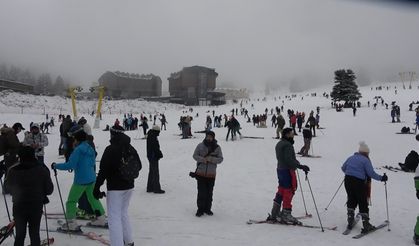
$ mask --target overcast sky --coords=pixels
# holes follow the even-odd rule
[[[200,65],[215,68],[219,74],[218,83],[233,83],[242,87],[264,87],[265,83],[280,85],[293,81],[299,83],[332,83],[333,71],[340,68],[352,68],[361,80],[395,80],[400,71],[419,71],[419,7],[412,5],[399,5],[383,4],[378,1],[334,0],[128,0],[111,1],[105,0],[69,0],[65,1],[47,0],[0,0],[0,62],[46,71],[56,76],[60,74],[79,83],[88,85],[108,70],[135,73],[153,73],[161,77],[166,89],[168,76],[185,66]]]

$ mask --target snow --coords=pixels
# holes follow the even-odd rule
[[[384,165],[397,166],[411,150],[419,151],[414,135],[396,135],[403,126],[413,127],[415,113],[408,111],[408,103],[419,100],[417,85],[413,90],[403,90],[399,84],[398,95],[394,94],[394,89],[378,91],[362,86],[362,106],[353,117],[351,108],[338,113],[331,108],[329,99],[322,97],[323,92],[330,92],[331,87],[300,93],[291,100],[285,100],[284,109],[309,112],[320,106],[320,125],[326,128],[317,132],[317,137],[313,139],[313,152],[323,158],[297,158],[312,169],[308,176],[320,214],[323,225],[329,226],[337,225],[339,230],[322,232],[321,230],[279,225],[246,225],[247,219],[264,219],[270,211],[277,186],[275,151],[275,129],[271,127],[270,116],[266,128],[256,128],[242,117],[238,117],[242,127],[242,134],[248,136],[263,136],[265,139],[245,139],[225,142],[226,128],[218,128],[214,130],[224,155],[224,162],[219,165],[214,191],[213,216],[195,217],[196,207],[196,181],[187,175],[195,169],[195,162],[191,156],[197,144],[203,140],[203,134],[194,134],[197,138],[180,140],[177,124],[183,110],[188,108],[178,105],[153,103],[137,100],[105,101],[101,127],[112,124],[116,118],[123,119],[123,112],[146,113],[158,112],[165,113],[169,123],[167,131],[162,131],[159,138],[164,157],[160,162],[160,176],[162,188],[166,190],[166,195],[145,193],[148,170],[145,141],[140,139],[142,131],[127,132],[139,153],[143,163],[143,169],[138,177],[130,209],[135,245],[300,245],[308,243],[314,245],[412,245],[413,230],[418,209],[412,173],[392,172],[378,168]],[[389,209],[391,232],[383,229],[358,240],[342,235],[346,225],[346,195],[343,186],[327,211],[325,208],[343,180],[343,174],[340,169],[343,162],[358,149],[358,142],[364,140],[372,150],[370,156],[378,174],[386,172],[389,177],[388,186]],[[45,118],[43,111],[57,119],[57,113],[71,113],[70,100],[57,97],[48,97],[6,93],[0,97],[0,123],[11,125],[15,122],[20,122],[26,127],[31,122],[42,122]],[[386,219],[385,190],[382,182],[373,181],[370,214],[372,224],[379,224]],[[193,131],[203,130],[206,115],[215,110],[217,115],[227,113],[240,105],[229,104],[217,107],[194,107],[192,126]],[[273,100],[273,96],[268,96],[266,101],[254,99],[243,106],[249,109],[249,115],[262,114],[264,110],[281,106],[285,94],[277,94],[282,100]],[[391,124],[390,111],[380,104],[376,110],[372,109],[374,96],[382,96],[386,102],[396,101],[401,108],[402,123]],[[58,156],[59,132],[56,126],[48,136],[50,144],[46,149],[46,163],[63,161]],[[303,192],[308,211],[314,218],[302,220],[306,224],[319,225],[308,185],[304,175],[300,173]],[[51,233],[56,239],[56,245],[99,245],[82,237]],[[93,129],[99,160],[109,140],[109,132]],[[65,202],[74,175],[61,170],[57,175]],[[78,101],[79,116],[85,116],[92,127],[95,119],[86,114],[95,108],[96,101]],[[297,216],[305,213],[299,186],[293,201],[293,214]],[[62,211],[56,186],[47,208],[51,212]],[[0,225],[8,224],[4,204],[0,209]],[[303,146],[302,134],[296,136],[294,146],[297,151]],[[106,230],[85,228],[91,230],[108,237]],[[360,224],[352,232],[352,236],[360,231]],[[4,245],[12,245],[13,240],[7,239]],[[57,227],[51,219],[48,226]],[[311,92],[317,92],[317,97],[309,96]],[[11,206],[11,196],[6,198]],[[366,106],[369,99],[371,107]],[[197,111],[200,117],[194,117]],[[46,232],[41,232],[43,238]]]

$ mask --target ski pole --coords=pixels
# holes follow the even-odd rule
[[[344,182],[344,181],[343,179],[340,185],[331,199],[329,203],[325,209],[326,211],[334,199],[338,192],[342,186]]]
[[[6,211],[8,216],[9,222],[13,221],[11,219],[9,208],[8,205],[6,198],[5,188],[4,184],[2,180],[2,178],[0,178],[0,181],[2,189],[3,196],[5,204]]]
[[[317,207],[314,196],[312,190],[309,179],[308,180],[308,176],[306,172],[306,179],[308,183],[311,195],[313,200],[317,215],[319,220],[320,226],[322,230],[323,233],[324,231],[324,230],[321,220]]]
[[[66,212],[64,206],[61,192],[57,176],[57,171],[54,167],[53,169],[55,178],[57,186],[57,187],[59,194],[60,200],[62,207],[64,216],[67,226],[68,229],[69,227],[68,220]],[[69,234],[70,236],[70,233]]]
[[[47,245],[49,246],[50,244],[49,230],[47,216],[46,204],[44,204],[44,210],[45,222],[46,226],[47,240]]]
[[[308,214],[306,206],[305,199],[304,197],[301,183],[298,170],[297,171],[297,176],[300,188],[301,193],[304,206],[305,210],[306,217]]]
[[[388,202],[387,187],[387,182],[384,183],[385,189],[386,206],[387,219],[388,223],[388,231],[390,231],[390,226],[389,215]]]

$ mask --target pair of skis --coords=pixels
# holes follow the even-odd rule
[[[353,236],[352,238],[354,239],[358,239],[363,237],[373,232],[386,227],[389,223],[390,222],[386,220],[381,224],[377,226],[373,229],[368,231],[362,231],[358,234]],[[362,218],[360,214],[357,214],[357,215],[351,228],[348,228],[341,234],[345,235],[349,235],[355,226],[361,219]]]

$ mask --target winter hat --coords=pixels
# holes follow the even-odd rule
[[[23,128],[22,124],[18,122],[19,123],[16,123],[11,127],[16,130],[19,128],[22,130],[25,130],[25,128]]]
[[[118,125],[115,125],[111,127],[110,130],[111,135],[115,135],[117,134],[124,133],[124,128]]]
[[[36,160],[35,154],[35,150],[32,147],[28,146],[24,146],[20,148],[18,154],[19,157],[22,162],[27,161],[32,161]]]
[[[362,141],[358,144],[360,145],[359,148],[359,152],[365,153],[369,153],[370,151],[370,150],[367,144],[363,141]]]
[[[206,137],[207,135],[211,135],[214,139],[215,137],[215,133],[212,131],[207,131],[206,133]]]
[[[152,130],[156,131],[160,131],[160,127],[157,125],[153,125],[152,128]]]
[[[284,137],[289,133],[293,131],[293,129],[288,127],[282,130],[282,137]]]
[[[34,128],[38,128],[39,130],[40,127],[38,123],[33,123],[30,128],[33,129]]]
[[[83,129],[83,128],[78,125],[74,125],[76,126],[71,127],[68,133],[68,135],[74,137],[77,141],[81,142],[86,140],[87,136],[86,132]]]
[[[81,118],[80,119],[78,122],[79,125],[83,125],[87,123],[87,120],[83,117]]]

